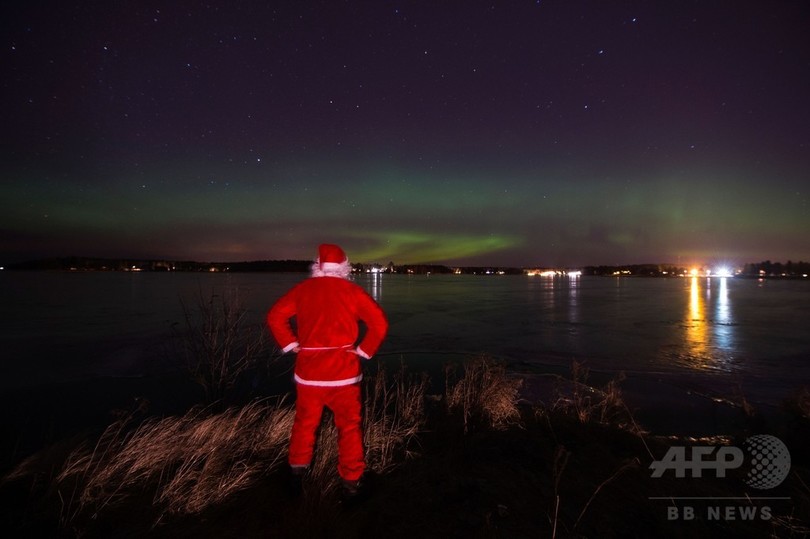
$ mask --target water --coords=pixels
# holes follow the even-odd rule
[[[381,357],[397,357],[439,363],[450,357],[484,353],[516,363],[565,368],[574,360],[583,362],[595,372],[614,373],[621,371],[638,378],[664,379],[698,388],[741,388],[750,399],[775,404],[803,385],[810,384],[810,333],[806,325],[810,312],[810,282],[691,278],[653,279],[640,278],[417,275],[363,275],[356,279],[384,308],[390,320],[390,334],[380,351]],[[185,327],[183,303],[193,308],[201,298],[235,294],[248,311],[247,323],[261,325],[268,306],[305,274],[82,273],[0,272],[0,289],[4,298],[0,312],[0,390],[102,376],[121,377],[160,373],[174,365],[167,343],[176,329]]]

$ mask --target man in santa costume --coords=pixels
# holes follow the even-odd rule
[[[267,315],[268,326],[283,352],[297,352],[294,370],[297,396],[288,459],[294,477],[301,478],[311,464],[316,436],[324,405],[332,411],[338,434],[338,470],[346,496],[355,495],[365,468],[361,418],[361,399],[360,382],[362,378],[361,359],[368,360],[374,355],[386,335],[388,324],[385,314],[376,302],[358,285],[348,280],[351,268],[343,250],[338,245],[322,244],[317,251],[319,255],[312,267],[312,276],[292,288],[273,305]],[[358,344],[360,320],[367,326],[365,334]],[[295,331],[290,323],[293,317],[297,320]]]

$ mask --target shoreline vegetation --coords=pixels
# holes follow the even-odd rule
[[[807,537],[810,532],[810,473],[806,453],[810,436],[810,392],[804,390],[790,406],[791,421],[785,430],[774,430],[757,422],[756,410],[740,406],[737,428],[710,436],[669,435],[647,431],[623,400],[620,377],[598,388],[589,384],[587,368],[575,362],[569,377],[553,377],[553,389],[545,402],[524,399],[522,378],[508,371],[502,363],[483,356],[446,366],[441,374],[445,389],[435,394],[426,373],[411,373],[405,365],[374,366],[364,379],[364,430],[368,467],[365,498],[348,505],[340,500],[336,471],[336,433],[327,411],[319,433],[315,462],[298,498],[287,487],[286,452],[294,405],[290,394],[245,399],[232,395],[224,401],[200,402],[174,414],[154,414],[145,400],[137,399],[129,410],[114,409],[109,422],[54,441],[13,464],[5,471],[1,487],[5,532],[15,536],[81,537],[560,537],[728,537]],[[701,478],[651,477],[649,465],[676,445],[743,446],[745,439],[762,431],[780,438],[791,449],[792,469],[782,485],[767,492],[746,488],[741,473],[718,479],[710,471]],[[669,519],[669,506],[698,510],[694,520]],[[712,518],[705,510],[721,506],[721,518]],[[756,500],[761,495],[784,498],[770,502]],[[725,518],[726,507],[732,507],[732,519]],[[681,501],[679,497],[695,497],[702,501]]]
[[[486,355],[449,363],[434,372],[412,371],[404,360],[376,359],[366,365],[364,382],[364,431],[368,468],[363,497],[349,504],[340,499],[336,471],[336,433],[327,411],[319,433],[315,461],[298,497],[289,490],[285,455],[293,413],[289,356],[281,356],[260,331],[244,325],[239,306],[222,299],[201,300],[196,311],[188,310],[186,342],[178,351],[186,363],[185,371],[172,378],[153,380],[156,393],[130,398],[128,407],[107,408],[111,393],[86,394],[87,404],[100,414],[92,424],[52,425],[25,425],[50,431],[35,448],[19,441],[3,459],[2,480],[3,531],[11,536],[94,537],[678,537],[808,537],[810,533],[810,389],[804,388],[783,408],[787,420],[773,425],[743,398],[730,411],[735,421],[710,436],[651,432],[624,399],[621,375],[598,383],[583,363],[572,362],[567,375],[541,373],[548,389],[528,388],[529,377]],[[789,448],[793,464],[783,483],[767,492],[745,486],[745,468],[730,470],[725,478],[708,471],[700,477],[676,477],[671,470],[659,478],[651,478],[650,463],[662,460],[672,446],[740,446],[755,433],[776,436]],[[45,415],[74,404],[52,396]],[[155,395],[174,400],[171,406],[150,403]],[[10,408],[24,422],[29,411]]]
[[[264,272],[305,273],[310,271],[312,260],[266,260],[231,262],[206,262],[153,259],[96,258],[70,256],[27,261],[7,265],[5,269],[15,271],[64,271],[193,272]],[[398,265],[391,262],[385,265],[377,263],[352,263],[354,272],[370,272],[408,274],[520,275],[537,270],[537,267],[475,266],[454,267],[438,264],[414,264]],[[578,269],[583,275],[610,276],[676,277],[690,274],[691,268],[670,264],[632,264],[620,266],[612,265],[584,266]],[[739,278],[766,278],[799,279],[807,278],[810,273],[810,262],[772,262],[768,260],[756,263],[747,263],[733,276]]]

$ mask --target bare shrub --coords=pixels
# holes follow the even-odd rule
[[[210,404],[221,400],[235,384],[242,373],[255,365],[260,357],[267,356],[272,348],[266,331],[263,325],[246,326],[245,322],[246,310],[242,307],[237,290],[232,290],[220,295],[213,294],[207,300],[200,291],[196,311],[192,310],[183,302],[183,308],[186,325],[186,332],[181,340],[187,367],[193,378],[205,391],[206,402]]]
[[[455,366],[448,366],[446,370],[446,399],[448,411],[461,411],[465,433],[476,421],[498,430],[520,423],[520,412],[518,407],[519,391],[523,381],[508,375],[504,364],[493,360],[484,355],[464,364],[463,376],[457,380]]]

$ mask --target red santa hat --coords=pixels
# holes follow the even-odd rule
[[[335,270],[346,263],[348,259],[344,251],[339,246],[332,244],[321,244],[318,249],[319,255],[319,260],[320,269],[326,271]]]

